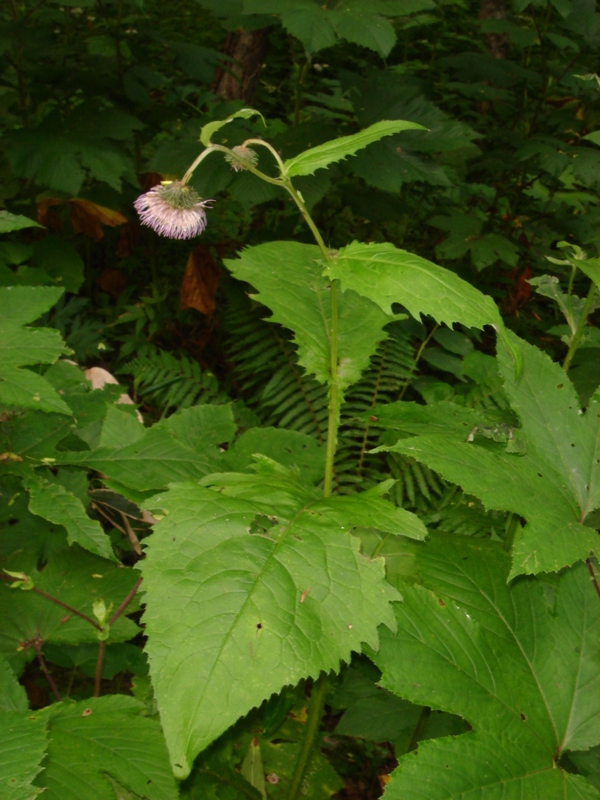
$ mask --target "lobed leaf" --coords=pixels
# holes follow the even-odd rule
[[[322,384],[330,381],[329,343],[331,334],[331,298],[328,280],[322,276],[321,255],[318,247],[294,242],[272,242],[245,249],[237,260],[226,260],[225,264],[238,279],[247,281],[259,290],[255,298],[273,311],[271,321],[283,324],[295,333],[294,340],[298,347],[299,363]],[[371,301],[352,292],[348,292],[339,300],[338,343],[339,380],[342,391],[359,379],[378,343],[386,337],[382,327],[392,318]]]
[[[470,327],[482,328],[489,324],[503,330],[503,324],[498,310],[493,300],[453,273],[419,256],[399,249],[388,243],[379,244],[354,242],[340,250],[334,259],[327,266],[325,271],[330,278],[339,280],[343,291],[352,290],[376,303],[386,313],[392,313],[392,304],[400,303],[418,320],[422,314],[430,315],[439,323],[444,323],[451,327],[455,321]]]
[[[600,741],[600,665],[596,644],[600,626],[600,607],[584,565],[579,565],[560,577],[555,595],[538,580],[525,579],[507,587],[508,557],[498,544],[437,536],[430,543],[413,548],[415,569],[423,586],[402,586],[404,602],[395,606],[398,629],[396,635],[382,629],[380,651],[373,658],[383,673],[382,685],[406,699],[463,716],[474,728],[468,734],[420,743],[418,751],[402,758],[385,791],[390,800],[452,800],[457,797],[547,800],[552,797],[567,800],[598,798],[598,794],[584,778],[566,772],[559,761],[564,752],[588,748]]]

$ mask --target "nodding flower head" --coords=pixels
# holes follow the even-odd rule
[[[258,163],[258,154],[250,148],[244,145],[240,145],[232,148],[232,152],[238,156],[237,160],[232,154],[226,154],[225,159],[236,172],[246,170],[248,166],[255,167]]]
[[[188,239],[200,235],[205,229],[207,222],[206,209],[213,200],[202,200],[195,190],[179,181],[170,181],[161,183],[139,197],[134,204],[142,223],[150,227],[160,235],[170,238],[179,239]]]

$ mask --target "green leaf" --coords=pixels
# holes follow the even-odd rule
[[[29,511],[57,524],[63,525],[66,529],[69,544],[77,543],[83,548],[97,555],[110,560],[115,560],[110,540],[106,535],[98,521],[91,519],[87,514],[82,501],[62,486],[48,481],[33,473],[23,481],[30,494]]]
[[[26,712],[28,709],[28,699],[24,687],[19,684],[7,660],[0,654],[0,719],[4,712],[11,711]]]
[[[294,331],[300,364],[322,384],[330,381],[329,343],[331,327],[331,299],[329,281],[322,276],[321,255],[319,247],[293,242],[271,242],[245,249],[238,260],[226,260],[225,264],[238,279],[247,281],[259,290],[255,298],[273,311],[271,321],[280,323]],[[360,297],[352,291],[339,298],[338,347],[339,381],[342,392],[360,378],[379,342],[387,337],[382,328],[392,318],[368,299]]]
[[[46,721],[31,713],[11,712],[0,713],[0,794],[4,800],[32,800],[40,794],[41,790],[34,787],[33,782],[40,771],[46,748]]]
[[[399,120],[382,120],[355,134],[339,138],[310,149],[289,160],[284,163],[285,173],[290,177],[305,175],[311,175],[317,170],[344,159],[370,144],[386,136],[406,130],[424,130],[423,126],[416,123]]]
[[[343,528],[347,525],[347,519],[351,520],[351,527],[373,527],[387,533],[399,534],[414,539],[421,540],[427,537],[427,529],[420,519],[414,514],[398,507],[378,496],[372,490],[351,496],[335,496],[313,503],[308,513],[323,517],[338,524]],[[391,481],[385,485],[389,490]]]
[[[599,146],[600,146],[600,131],[594,131],[582,137],[584,140],[588,140]]]
[[[265,777],[259,741],[253,736],[240,770],[241,774],[262,796],[266,800],[265,781]]]
[[[37,128],[8,134],[5,138],[7,156],[16,175],[23,178],[33,179],[38,185],[64,192],[75,197],[79,194],[88,173],[94,178],[109,185],[117,191],[121,191],[123,179],[136,186],[133,158],[123,150],[121,142],[132,141],[135,131],[142,128],[143,124],[131,116],[114,108],[107,108],[93,100],[78,105],[67,117],[57,109],[46,116]]]
[[[43,228],[35,221],[22,215],[15,215],[5,210],[0,210],[0,234],[6,233],[32,227],[36,227]]]
[[[282,24],[287,31],[301,41],[308,54],[312,54],[336,44],[337,39],[333,22],[334,12],[323,7],[313,0],[290,0],[283,5],[277,0],[244,0],[244,14],[271,13],[280,15]]]
[[[260,116],[266,126],[266,124],[261,113],[257,109],[244,108],[236,112],[224,120],[215,121],[208,123],[202,127],[200,134],[200,142],[207,147],[211,144],[211,138],[217,131],[237,118],[248,119],[256,115]]]
[[[561,577],[555,592],[535,579],[522,580],[509,587],[506,583],[509,569],[508,556],[496,543],[473,542],[463,537],[436,537],[430,543],[412,548],[415,566],[424,586],[402,586],[404,602],[395,606],[398,628],[396,635],[382,629],[380,651],[372,657],[383,673],[382,685],[407,700],[463,716],[473,727],[471,733],[421,743],[417,752],[403,757],[385,790],[388,800],[452,800],[459,797],[492,797],[506,800],[564,798],[569,800],[598,798],[598,793],[583,778],[563,771],[559,759],[564,752],[588,748],[600,740],[600,666],[596,644],[600,629],[600,607],[584,564],[576,566]]]
[[[59,453],[56,464],[80,464],[99,471],[127,487],[140,491],[163,488],[173,481],[203,477],[215,467],[217,454],[216,448],[200,453],[178,441],[166,428],[156,425],[149,429],[145,429],[144,435],[135,442],[121,446],[101,446],[91,451]]]
[[[54,362],[64,351],[65,347],[58,331],[44,328],[23,328],[25,324],[34,320],[56,303],[64,290],[50,287],[0,287],[0,306],[2,310],[0,321],[0,402],[9,405],[18,405],[48,411],[70,414],[69,408],[45,379],[29,370],[19,369],[23,365]]]
[[[262,454],[288,467],[297,467],[302,475],[304,483],[310,484],[322,479],[324,471],[324,448],[312,437],[298,432],[279,428],[268,427],[264,428],[252,428],[244,432],[223,456],[227,467],[233,471],[242,471],[252,464],[254,454]]]
[[[139,576],[137,570],[124,568],[81,549],[76,545],[69,547],[62,545],[60,533],[54,530],[41,560],[31,547],[26,553],[21,547],[3,562],[4,569],[26,572],[36,587],[92,618],[94,600],[102,598],[107,606],[111,603],[116,609],[131,589]],[[0,651],[15,668],[35,655],[30,644],[36,637],[45,642],[76,644],[84,642],[97,643],[96,630],[90,623],[34,592],[11,589],[3,581],[0,585],[0,617],[3,621],[0,637]],[[127,610],[111,627],[111,641],[123,641],[134,637],[139,629],[126,615],[138,609],[139,601],[135,597]]]
[[[35,782],[44,789],[43,797],[48,800],[80,800],[84,797],[92,797],[96,800],[116,800],[113,785],[108,776],[139,797],[148,800],[176,800],[178,792],[169,764],[163,737],[158,722],[140,715],[143,705],[134,698],[120,695],[98,698],[90,698],[81,702],[54,706],[41,713],[41,717],[48,716],[50,739],[44,771]]]
[[[366,559],[358,552],[358,541],[346,533],[353,523],[350,513],[344,525],[320,521],[304,509],[305,498],[283,500],[288,512],[275,514],[280,524],[263,534],[248,533],[256,514],[263,514],[265,506],[188,483],[173,485],[169,492],[154,499],[153,505],[170,511],[149,540],[148,555],[143,564],[146,610],[144,617],[148,639],[150,670],[161,714],[161,719],[175,775],[187,777],[194,757],[242,715],[283,686],[336,668],[366,641],[377,648],[377,624],[391,622],[389,602],[396,597],[383,580],[383,561]],[[283,497],[287,492],[285,480],[278,496]]]
[[[388,56],[397,40],[396,33],[392,24],[382,17],[372,13],[370,6],[354,2],[353,4],[348,3],[341,13],[332,16],[333,23],[338,36],[348,41],[368,48],[378,53],[384,58]]]
[[[597,526],[592,513],[600,507],[600,433],[599,398],[593,397],[585,414],[581,412],[576,391],[564,371],[540,350],[508,333],[508,344],[520,350],[524,369],[517,379],[512,368],[512,357],[505,343],[499,346],[498,362],[504,381],[504,389],[521,422],[518,436],[525,443],[526,454],[522,455],[479,446],[477,436],[467,434],[467,426],[458,425],[452,433],[430,434],[400,441],[390,449],[407,454],[425,462],[447,479],[459,484],[467,492],[480,498],[488,509],[509,510],[525,518],[528,522],[513,546],[513,577],[519,574],[558,570],[588,556],[598,547],[598,535],[593,528]],[[417,427],[406,426],[406,412],[400,411],[396,426],[407,430],[418,433]],[[444,405],[439,416],[444,420],[449,410],[459,419],[465,414]],[[434,406],[428,413],[413,408],[412,414],[427,422],[423,414],[436,415]],[[387,413],[393,419],[396,412],[392,409]]]
[[[363,244],[354,242],[340,250],[335,258],[326,268],[327,274],[333,279],[338,279],[344,292],[350,289],[376,303],[388,314],[392,312],[392,303],[403,304],[412,316],[419,320],[421,314],[431,315],[438,323],[444,323],[451,327],[454,322],[460,322],[468,327],[483,328],[487,323],[502,331],[503,324],[497,308],[493,300],[453,273],[417,255],[398,249],[391,244]]]
[[[71,414],[70,409],[59,395],[43,377],[27,369],[9,368],[3,369],[0,365],[0,403],[11,406],[20,406],[54,413]]]

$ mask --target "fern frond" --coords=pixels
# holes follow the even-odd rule
[[[118,373],[132,375],[135,393],[146,401],[151,402],[166,410],[183,408],[202,403],[216,402],[227,399],[222,396],[218,381],[212,373],[202,370],[197,361],[182,353],[177,356],[165,351],[158,351],[132,359],[119,369]]]

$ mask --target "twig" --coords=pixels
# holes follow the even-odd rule
[[[101,631],[102,629],[100,625],[88,616],[69,605],[34,586],[31,591],[35,593],[85,620],[92,625],[98,630]],[[12,582],[14,578],[0,574],[0,579]]]
[[[37,659],[51,689],[57,701],[61,703],[62,698],[50,673],[43,658],[41,650],[42,642],[41,638],[37,637],[30,641],[36,652]]]
[[[592,562],[589,557],[586,562],[591,578],[592,583],[599,598],[600,598],[600,586],[596,577]]]
[[[135,595],[141,584],[143,578],[140,576],[128,594],[112,616],[109,620],[109,625],[113,625],[118,618],[123,612],[127,606],[131,601]]]
[[[128,539],[134,551],[137,555],[142,556],[143,552],[141,548],[139,540],[132,528],[126,515],[122,512],[120,512],[126,532],[127,539]]]
[[[105,653],[106,641],[100,641],[95,673],[94,693],[94,697],[100,697],[101,683],[102,672],[103,662]]]

